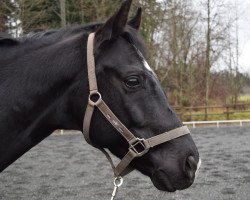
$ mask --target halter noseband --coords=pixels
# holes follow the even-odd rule
[[[180,127],[147,139],[135,137],[126,127],[116,116],[110,109],[103,100],[100,93],[98,91],[95,69],[94,50],[94,41],[95,33],[91,33],[88,38],[87,51],[87,64],[88,72],[89,88],[90,92],[87,107],[85,113],[83,125],[83,130],[84,136],[87,142],[93,146],[98,148],[105,154],[112,166],[114,173],[115,177],[124,176],[132,170],[129,165],[134,158],[142,156],[148,152],[150,148],[174,139],[179,137],[190,133],[189,129],[185,126]],[[102,148],[96,146],[92,144],[89,133],[91,121],[93,113],[95,107],[97,107],[105,117],[112,125],[127,141],[129,145],[128,151],[126,155],[122,158],[119,164],[115,167],[108,153]],[[93,100],[93,97],[97,98],[97,100]]]

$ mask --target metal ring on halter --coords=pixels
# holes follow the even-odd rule
[[[117,176],[114,180],[114,186],[116,187],[120,187],[123,183],[123,179],[120,175],[118,178]]]
[[[100,93],[98,91],[94,90],[95,91],[91,91],[89,95],[89,104],[93,106],[97,106],[102,101],[102,97]],[[94,97],[95,95],[98,99],[97,100],[93,100],[92,97]]]

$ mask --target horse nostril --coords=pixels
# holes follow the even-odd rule
[[[197,163],[194,158],[193,156],[188,156],[190,157],[187,157],[185,164],[184,170],[189,179],[192,180],[194,179],[196,170],[197,168]]]

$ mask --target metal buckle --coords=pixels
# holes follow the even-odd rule
[[[146,148],[145,143],[144,144],[145,139],[136,138],[136,141],[131,144],[130,143],[129,150],[132,150],[135,154],[136,152],[136,157],[140,157],[147,153],[149,149]]]

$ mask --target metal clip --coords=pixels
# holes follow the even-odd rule
[[[119,176],[120,177],[116,177],[114,180],[114,188],[112,194],[111,200],[115,200],[114,199],[118,191],[118,189],[123,183],[123,178]]]

